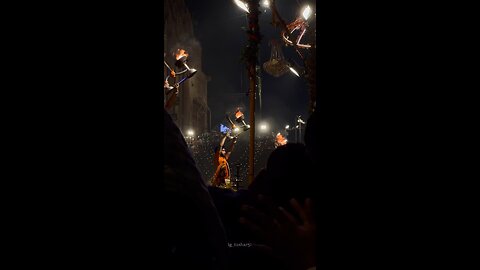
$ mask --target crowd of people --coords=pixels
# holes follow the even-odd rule
[[[198,135],[192,140],[187,139],[186,141],[198,168],[201,173],[206,184],[209,184],[217,168],[214,164],[215,150],[219,143],[225,135],[217,131],[212,131]],[[245,134],[241,134],[236,141],[236,145],[229,160],[229,165],[232,179],[239,188],[243,189],[247,189],[248,167],[248,163],[249,153],[248,149],[249,145],[248,139],[249,133]],[[275,137],[270,134],[266,134],[257,138],[255,142],[255,157],[254,162],[255,174],[258,174],[264,164],[266,164],[268,158],[275,148]],[[230,144],[232,139],[228,138],[226,140],[227,147]]]
[[[164,165],[166,194],[169,206],[168,213],[171,227],[168,236],[168,259],[180,269],[299,269],[303,270],[315,269],[317,263],[315,258],[317,216],[315,215],[316,197],[311,188],[316,160],[312,157],[316,150],[316,120],[314,112],[308,122],[305,137],[306,144],[288,143],[278,146],[269,155],[266,166],[257,173],[255,179],[247,188],[236,191],[221,186],[227,185],[231,172],[228,161],[232,147],[227,147],[224,152],[225,139],[220,139],[214,160],[217,170],[212,178],[205,181],[196,164],[191,152],[180,131],[166,111],[164,111],[165,131],[166,164]],[[235,144],[234,138],[230,143]]]

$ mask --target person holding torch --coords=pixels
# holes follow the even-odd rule
[[[228,161],[232,152],[237,141],[237,137],[233,137],[232,142],[227,152],[224,146],[226,138],[230,136],[230,130],[222,138],[219,144],[215,149],[214,160],[214,165],[216,169],[213,177],[211,181],[211,185],[216,187],[220,187],[231,188],[231,183],[230,179],[231,175],[230,169]]]

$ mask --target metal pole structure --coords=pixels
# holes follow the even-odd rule
[[[249,90],[250,120],[249,125],[250,123],[250,128],[249,149],[248,182],[250,184],[254,181],[254,165],[255,131],[255,79],[255,75],[252,76],[251,73],[255,74],[255,66],[249,68],[249,82],[250,80]]]
[[[263,116],[262,113],[262,87],[261,74],[261,70],[259,65],[257,63],[256,68],[256,76],[257,82],[256,80],[258,90],[259,106],[259,115],[261,121]],[[259,59],[258,62],[260,62]]]
[[[256,63],[256,68],[255,66],[256,72],[256,83],[258,91],[259,103],[259,112],[260,120],[262,117],[262,90],[260,73],[261,71],[260,67],[258,63]],[[249,25],[248,16],[248,14],[245,14],[245,15],[247,26]],[[259,54],[257,57],[257,61],[260,62],[260,57]]]
[[[299,142],[302,143],[303,143],[302,140],[302,123],[299,123]]]
[[[250,185],[254,180],[254,162],[255,140],[255,105],[256,83],[256,67],[258,59],[258,45],[260,41],[258,18],[259,13],[258,9],[259,5],[259,0],[248,0],[249,13],[248,14],[248,44],[246,49],[247,67],[249,81],[249,85],[250,123],[249,153],[248,172],[248,184]]]

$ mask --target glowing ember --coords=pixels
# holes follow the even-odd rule
[[[184,57],[188,57],[188,53],[184,50],[182,49],[178,49],[176,54],[175,55],[176,60],[178,60],[183,57],[186,56]]]
[[[237,119],[243,116],[243,113],[239,110],[241,109],[237,109],[236,114],[235,112],[235,116]]]
[[[276,136],[276,146],[281,146],[286,144],[287,143],[287,139],[280,133],[279,132]]]

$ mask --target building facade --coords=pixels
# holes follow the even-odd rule
[[[207,91],[208,77],[202,71],[202,49],[201,45],[194,35],[192,19],[184,0],[164,0],[164,40],[165,60],[173,68],[175,60],[175,54],[178,49],[184,49],[188,54],[187,65],[191,68],[195,68],[197,73],[180,86],[178,96],[174,106],[169,112],[175,122],[185,135],[187,130],[193,130],[196,136],[209,131],[211,123],[210,122],[211,117],[209,108],[207,102]],[[164,78],[168,77],[169,71],[164,66]],[[168,81],[172,82],[175,80],[171,79]],[[176,77],[176,82],[180,79]]]

